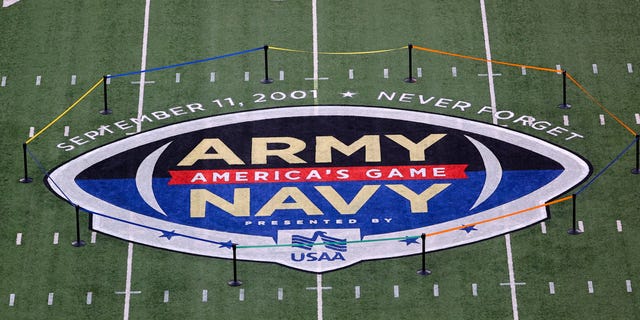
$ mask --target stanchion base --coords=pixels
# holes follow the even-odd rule
[[[568,234],[573,235],[579,235],[583,233],[583,232],[578,229],[574,229],[572,228],[567,231]]]
[[[238,280],[232,280],[228,282],[228,285],[234,287],[241,286],[242,284],[242,282]]]
[[[572,106],[569,104],[560,104],[559,103],[558,108],[563,109],[570,109]]]
[[[86,245],[85,241],[81,240],[80,241],[76,241],[72,242],[72,246],[77,247],[82,247]]]
[[[264,84],[269,84],[274,82],[274,80],[270,78],[264,78],[266,79],[262,79],[260,82]]]
[[[105,115],[107,115],[112,114],[112,110],[108,109],[104,109],[100,111],[100,114]]]
[[[422,269],[415,272],[419,275],[426,276],[431,274],[431,271],[427,269]]]
[[[417,79],[412,77],[407,77],[409,78],[405,78],[404,81],[404,82],[409,83],[416,83],[417,81]]]
[[[24,178],[20,178],[19,181],[21,183],[30,183],[34,180],[32,178],[28,177],[22,177]]]
[[[631,168],[631,173],[634,174],[640,174],[640,169],[638,168],[633,168],[632,170]]]

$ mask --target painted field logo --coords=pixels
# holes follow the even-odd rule
[[[215,257],[231,258],[231,243],[239,244],[238,258],[245,260],[269,261],[308,271],[319,272],[334,270],[365,260],[419,254],[420,233],[439,234],[427,238],[429,250],[436,250],[478,241],[528,226],[547,218],[547,209],[541,208],[516,214],[510,213],[540,205],[570,189],[588,176],[591,167],[581,158],[563,149],[527,135],[492,125],[453,117],[394,109],[345,106],[309,106],[261,110],[217,116],[180,123],[138,134],[88,152],[54,170],[47,181],[52,191],[94,213],[92,223],[93,229],[127,240],[172,250]]]

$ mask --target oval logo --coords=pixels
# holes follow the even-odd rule
[[[323,272],[337,269],[365,260],[403,256],[420,253],[420,234],[429,234],[426,245],[429,252],[478,241],[523,228],[548,218],[545,206],[528,210],[560,195],[588,177],[591,168],[582,158],[564,149],[528,135],[494,125],[448,116],[395,109],[348,106],[301,106],[251,111],[210,117],[179,123],[137,134],[90,151],[56,168],[48,177],[47,184],[53,192],[92,213],[92,229],[126,240],[187,253],[231,259],[231,244],[238,243],[238,259],[274,262],[306,271]]]

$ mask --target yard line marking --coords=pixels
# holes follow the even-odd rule
[[[583,221],[578,221],[578,229],[582,232],[584,232],[584,226]]]
[[[640,125],[640,113],[636,113],[635,115],[636,123]]]
[[[181,75],[180,73],[176,73],[175,76],[175,81],[176,83],[180,83],[181,79]]]
[[[76,85],[76,75],[72,75],[71,78],[71,85]]]
[[[245,293],[244,289],[240,288],[242,289],[239,289],[239,301],[244,301],[245,299]]]
[[[92,230],[90,243],[95,244],[96,242],[96,238],[97,234],[94,230],[93,232]]]
[[[92,292],[87,292],[86,299],[86,303],[87,305],[91,305],[92,303]]]
[[[605,125],[605,117],[602,113],[601,115],[600,113],[599,118],[600,125]]]
[[[215,82],[216,75],[215,72],[211,72],[210,75],[210,82],[213,82],[211,83]]]
[[[618,232],[622,232],[622,225],[621,220],[616,220],[617,230]]]
[[[555,294],[555,286],[554,282],[549,282],[549,292],[552,296],[553,295]]]
[[[399,285],[394,285],[394,298],[399,298],[400,293],[399,292]]]
[[[155,84],[155,81],[144,81],[144,84]],[[141,81],[132,81],[129,83],[134,84],[141,84]]]
[[[630,292],[631,294],[632,290],[631,280],[626,280],[626,290],[629,294]]]
[[[361,295],[361,293],[360,286],[355,286],[355,299],[360,299]]]
[[[322,77],[318,78],[305,78],[305,80],[310,80],[308,81],[313,80],[315,82],[319,81],[320,80],[329,80],[329,78],[327,77]]]
[[[5,87],[6,85],[6,81],[7,77],[5,76],[4,75],[1,79],[0,85],[1,87]]]
[[[588,281],[587,284],[588,288],[588,292],[591,294],[595,293],[594,292],[594,288],[593,283],[592,281]]]
[[[277,297],[279,301],[282,301],[283,299],[283,288],[278,288]]]
[[[354,71],[353,69],[349,69],[349,76],[348,76],[350,80],[353,80],[354,78]]]
[[[30,127],[29,132],[29,137],[33,137],[35,133],[35,129],[34,127]]]
[[[244,75],[244,81],[249,81],[250,79],[250,72],[245,72]]]
[[[52,292],[51,291],[48,295],[48,299],[47,303],[49,306],[53,305],[54,297],[54,293]]]
[[[151,0],[146,0],[145,4],[145,8],[143,30],[142,48],[141,59],[141,70],[146,70],[147,58],[148,36],[149,28],[149,24],[150,4]],[[141,119],[143,115],[144,94],[146,79],[146,72],[140,72],[139,94],[138,105],[138,110],[137,119]],[[138,121],[136,129],[136,133],[142,131],[142,121]],[[128,317],[128,310],[127,312],[127,319]]]
[[[314,89],[316,93],[318,90],[319,66],[318,34],[317,4],[317,0],[312,0],[312,34],[313,68],[313,73]],[[317,105],[318,103],[318,98],[317,94],[314,98],[314,104]],[[321,319],[321,312],[319,311],[319,319]]]
[[[164,303],[168,303],[169,301],[169,290],[165,290],[164,293],[163,301]]]
[[[562,74],[562,72],[561,65],[557,64],[556,65],[557,74]]]
[[[492,113],[492,124],[498,124],[498,120],[495,116],[497,109],[494,82],[493,75],[494,77],[493,70],[491,52],[490,46],[489,37],[487,17],[485,5],[485,0],[480,0],[483,30],[485,47],[487,64],[487,73],[489,84],[490,102]]]
[[[285,77],[285,74],[283,70],[280,70],[279,73],[279,79],[280,81],[284,81]]]
[[[527,75],[527,71],[525,67],[523,67],[525,66],[521,67],[521,74],[523,75]]]
[[[548,233],[547,232],[546,226],[545,222],[541,222],[540,224],[541,228],[541,232],[544,234]]]
[[[598,68],[597,64],[592,64],[592,69],[594,74],[598,74]]]
[[[439,295],[439,286],[436,282],[433,286],[433,293],[434,297],[438,297]]]
[[[515,276],[513,262],[512,251],[511,247],[510,234],[506,234],[505,239],[507,255],[507,259],[509,276],[509,282],[511,291],[511,295],[513,316],[514,320],[519,320],[518,309],[518,305],[517,301],[516,288]]]
[[[39,74],[36,78],[36,82],[35,84],[36,86],[40,86],[41,82],[41,77]]]
[[[206,289],[205,288],[202,292],[202,302],[207,302],[208,300],[208,290]]]
[[[631,63],[627,63],[627,69],[628,73],[633,73],[633,67]]]
[[[127,263],[125,290],[124,295],[125,293],[124,316],[123,320],[128,320],[129,318],[130,301],[131,293],[131,277],[132,269],[133,247],[133,243],[129,242],[128,246]],[[149,1],[151,0],[146,0]]]
[[[112,75],[107,75],[106,83],[107,85],[111,84],[111,80],[110,76]]]
[[[453,77],[457,77],[457,69],[456,67],[452,67],[451,69],[452,75]]]
[[[59,237],[59,233],[57,232],[55,232],[53,238],[53,244],[56,245],[58,244]]]
[[[322,274],[317,274],[316,281],[317,302],[317,318],[318,320],[322,320],[323,318],[323,298],[322,293],[323,295],[322,278]],[[314,0],[314,4],[315,4],[315,0]]]
[[[481,73],[483,74],[478,74],[478,76],[483,77],[487,76],[488,78],[489,74]],[[500,73],[493,73],[492,76],[502,76],[502,74]]]
[[[9,297],[9,306],[12,307],[15,305],[15,294],[13,293],[11,293]]]
[[[417,68],[417,77],[420,78],[422,77],[422,68]]]
[[[569,116],[567,115],[563,115],[563,125],[565,126],[569,126]]]
[[[16,238],[16,244],[17,246],[21,245],[22,239],[22,233],[17,233]]]
[[[383,77],[386,79],[388,79],[389,75],[389,71],[386,67],[383,71]]]
[[[69,126],[65,126],[64,129],[63,137],[64,135],[64,137],[68,137],[69,135],[69,128],[70,130]]]
[[[476,283],[472,283],[472,294],[474,297],[478,295],[477,289],[477,285]]]

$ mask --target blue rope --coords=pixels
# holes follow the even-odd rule
[[[628,152],[631,147],[638,142],[638,138],[636,137],[617,157],[606,166],[595,176],[586,184],[578,190],[575,194],[578,195],[582,192],[588,187],[597,179],[616,162],[627,152]]]

